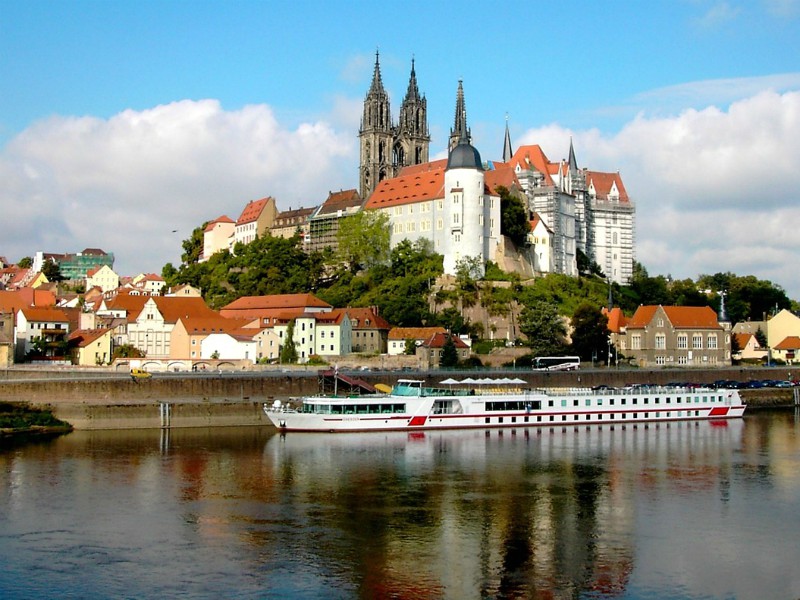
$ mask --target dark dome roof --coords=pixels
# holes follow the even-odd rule
[[[447,169],[464,168],[469,168],[483,171],[481,158],[479,152],[472,145],[462,139],[449,154],[447,166]]]

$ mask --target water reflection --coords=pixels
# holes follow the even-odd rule
[[[51,441],[0,451],[0,554],[7,568],[0,575],[0,596],[33,597],[67,591],[77,596],[291,597],[502,598],[798,597],[800,582],[792,572],[800,554],[786,533],[800,522],[798,417],[790,412],[748,417],[744,421],[532,430],[347,434],[276,434],[266,428],[116,432],[79,432]]]

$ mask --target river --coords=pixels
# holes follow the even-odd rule
[[[800,597],[800,414],[791,410],[749,413],[744,419],[723,423],[682,423],[599,428],[371,434],[277,434],[270,428],[77,432],[55,439],[0,448],[0,598],[502,598],[755,599]]]

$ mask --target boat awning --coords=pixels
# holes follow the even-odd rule
[[[376,393],[376,388],[372,385],[361,379],[344,374],[336,370],[328,370],[319,372],[320,388],[321,394],[331,394],[335,393],[348,395],[357,394],[372,394]]]

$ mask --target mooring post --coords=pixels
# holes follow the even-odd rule
[[[169,403],[163,402],[160,405],[160,422],[161,428],[169,428],[171,419],[171,408]]]
[[[794,405],[796,406],[800,406],[800,387],[794,387],[793,389],[793,393]]]

